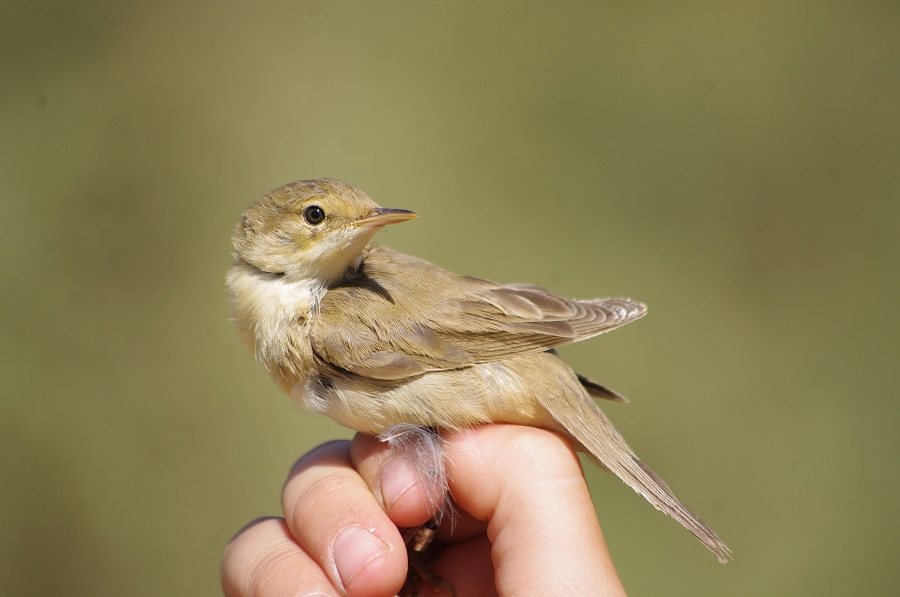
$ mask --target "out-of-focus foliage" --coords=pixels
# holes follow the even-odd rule
[[[732,546],[736,561],[723,567],[686,533],[594,466],[588,472],[606,535],[623,580],[633,595],[811,595],[884,594],[898,587],[898,479],[897,312],[900,246],[900,35],[900,4],[888,2],[410,2],[9,2],[0,9],[0,191],[3,207],[0,450],[0,592],[4,595],[212,595],[218,591],[218,557],[229,536],[252,517],[279,513],[279,489],[292,460],[317,443],[350,432],[294,409],[266,378],[230,328],[222,287],[231,227],[244,207],[264,191],[294,179],[331,175],[359,185],[383,205],[415,209],[422,216],[380,240],[462,272],[503,281],[528,281],[578,297],[623,294],[649,302],[650,316],[631,327],[564,351],[575,366],[631,396],[631,405],[606,407],[635,448]]]

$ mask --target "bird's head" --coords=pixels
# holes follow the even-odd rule
[[[386,225],[407,221],[416,217],[416,213],[406,210],[380,207],[362,191],[340,181],[329,179],[319,179],[291,183],[267,193],[247,209],[235,227],[232,237],[235,258],[263,271],[299,279],[315,279],[327,284],[335,283],[345,276],[348,270],[357,267],[363,250],[376,232]]]

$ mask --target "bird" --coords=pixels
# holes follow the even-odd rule
[[[380,229],[418,217],[412,210],[379,207],[365,192],[339,180],[324,178],[294,182],[266,193],[243,213],[232,233],[234,263],[225,277],[230,307],[239,334],[282,391],[309,410],[324,414],[348,428],[412,449],[442,492],[448,488],[436,432],[496,423],[528,425],[556,431],[647,500],[689,530],[723,563],[733,558],[730,549],[636,455],[597,404],[595,398],[625,401],[620,394],[574,371],[555,353],[557,347],[601,335],[645,316],[646,305],[628,298],[566,299],[535,285],[500,284],[451,272],[422,259],[369,242]]]

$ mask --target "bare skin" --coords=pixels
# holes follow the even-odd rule
[[[567,441],[550,431],[511,425],[490,425],[445,435],[450,485],[457,514],[452,534],[446,521],[428,552],[428,568],[454,586],[459,597],[491,595],[625,595],[611,561],[578,459]],[[407,574],[407,556],[400,529],[426,523],[435,512],[425,487],[405,460],[392,455],[384,444],[360,433],[352,440],[326,443],[302,457],[294,466],[282,491],[283,518],[261,518],[244,527],[226,546],[222,566],[222,583],[225,596],[346,595],[353,597],[392,597],[401,589]],[[421,594],[438,595],[427,584]]]

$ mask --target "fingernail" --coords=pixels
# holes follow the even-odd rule
[[[406,459],[400,458],[391,458],[383,467],[379,479],[379,484],[386,512],[390,512],[392,507],[398,499],[418,481],[416,473]]]
[[[365,566],[385,553],[391,551],[391,547],[366,529],[356,526],[352,526],[341,531],[334,542],[332,551],[335,564],[343,586],[346,587]]]

